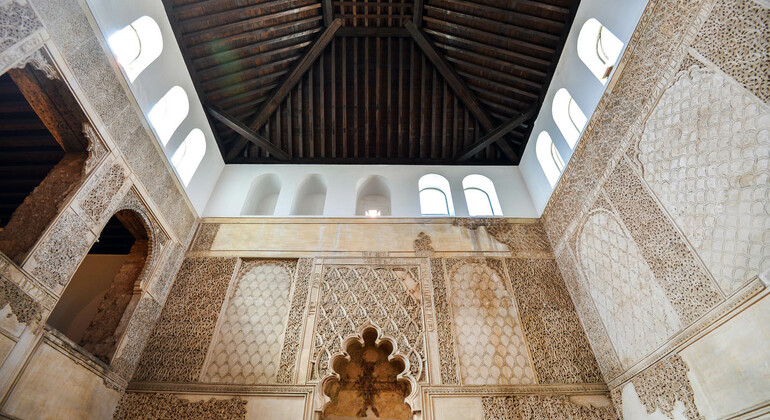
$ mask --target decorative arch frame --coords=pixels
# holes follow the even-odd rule
[[[387,342],[393,349],[388,357],[388,361],[397,360],[404,364],[404,369],[397,377],[397,381],[402,382],[407,382],[410,386],[410,392],[403,402],[409,406],[413,413],[422,412],[421,388],[418,382],[410,373],[410,365],[408,356],[399,351],[396,338],[387,335],[383,333],[381,328],[372,324],[366,324],[359,329],[357,333],[349,336],[344,339],[342,343],[342,349],[332,354],[329,365],[331,370],[317,383],[314,402],[314,411],[322,414],[332,400],[326,394],[327,387],[333,383],[341,381],[341,376],[335,372],[333,367],[338,360],[342,359],[350,361],[351,357],[346,350],[354,343],[364,346],[364,332],[374,330],[377,336],[375,344],[378,348],[383,342]]]

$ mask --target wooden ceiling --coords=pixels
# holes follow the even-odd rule
[[[477,164],[518,165],[580,0],[393,0],[371,1],[322,0],[163,0],[172,26],[227,163],[411,164]]]

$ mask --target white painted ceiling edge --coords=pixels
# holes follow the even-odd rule
[[[132,84],[126,76],[127,82],[146,119],[152,107],[168,90],[177,85],[185,90],[190,102],[189,113],[171,137],[165,147],[161,145],[169,162],[174,153],[189,133],[196,128],[201,129],[206,137],[206,154],[185,190],[197,213],[202,214],[220,175],[225,166],[203,108],[199,100],[191,78],[176,40],[162,2],[158,0],[134,0],[128,1],[106,0],[86,0],[105,39],[142,16],[148,16],[155,20],[161,31],[163,42],[163,49],[159,57],[152,62],[136,79]]]
[[[449,181],[456,217],[469,217],[462,185],[462,179],[471,174],[484,175],[494,183],[504,216],[532,218],[538,217],[523,179],[517,167],[511,166],[438,166],[416,165],[302,165],[280,164],[276,165],[226,165],[204,212],[203,217],[238,217],[241,212],[254,179],[263,174],[275,174],[281,179],[281,189],[273,217],[288,217],[300,183],[309,175],[320,174],[328,188],[323,217],[351,217],[355,215],[357,186],[359,181],[373,175],[382,176],[387,181],[391,196],[391,217],[420,217],[418,182],[423,175],[433,173],[443,176]]]
[[[540,217],[553,191],[537,159],[534,145],[541,130],[549,133],[565,162],[569,161],[573,152],[553,120],[551,109],[553,97],[560,88],[566,88],[583,111],[590,118],[606,88],[579,59],[577,52],[577,38],[584,23],[591,18],[596,18],[626,45],[646,5],[648,0],[582,0],[563,52],[519,166],[314,165],[225,165],[185,64],[162,3],[156,0],[115,1],[111,0],[86,0],[94,15],[105,39],[145,14],[154,19],[160,27],[164,42],[162,54],[129,85],[146,118],[153,105],[173,86],[178,85],[185,89],[190,100],[190,112],[163,149],[168,160],[193,128],[200,128],[206,136],[206,153],[197,171],[185,189],[197,213],[205,217],[230,217],[239,216],[253,179],[264,173],[274,173],[281,178],[283,187],[276,206],[275,216],[289,216],[296,189],[303,178],[311,174],[321,174],[329,185],[324,217],[348,217],[355,214],[356,182],[367,175],[382,175],[390,183],[392,217],[412,217],[420,215],[417,182],[422,175],[432,173],[443,175],[449,180],[458,218],[468,215],[461,183],[465,176],[477,173],[488,177],[494,182],[505,217]]]
[[[624,46],[621,57],[648,2],[647,0],[582,0],[579,7],[540,112],[536,120],[524,153],[518,167],[528,188],[537,216],[542,214],[554,190],[550,185],[536,155],[536,144],[538,135],[543,131],[548,132],[566,164],[574,153],[553,119],[551,107],[554,96],[559,89],[566,88],[576,103],[590,120],[609,82],[605,85],[600,82],[578,56],[577,49],[578,36],[585,22],[592,17],[596,19],[623,42]]]

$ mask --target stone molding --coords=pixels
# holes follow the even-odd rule
[[[430,396],[473,395],[485,396],[492,395],[587,395],[604,394],[609,395],[610,391],[606,385],[602,383],[594,384],[560,384],[491,386],[422,386],[423,395]]]

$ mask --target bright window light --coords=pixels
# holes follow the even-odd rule
[[[165,146],[173,134],[188,114],[189,110],[189,102],[188,97],[184,89],[179,86],[175,86],[168,91],[152,108],[149,113],[148,117],[158,136],[162,144]]]
[[[581,29],[578,37],[577,48],[579,57],[597,78],[605,85],[614,66],[619,57],[624,44],[613,34],[596,19],[592,18],[587,20]]]
[[[499,201],[493,182],[486,177],[478,174],[474,174],[466,177],[463,181],[463,187],[467,205],[470,216],[489,216],[502,215],[502,212]]]
[[[419,189],[420,207],[422,215],[453,215],[454,211],[449,182],[442,176],[435,174],[427,174],[420,178],[418,185]]]
[[[107,40],[110,48],[131,82],[161,54],[163,47],[162,35],[159,27],[153,19],[147,16],[142,16],[129,25],[111,35]]]
[[[573,150],[587,121],[587,117],[576,103],[570,94],[566,89],[562,88],[555,95],[552,104],[552,114],[555,121],[566,141]]]
[[[187,186],[192,178],[206,152],[206,141],[205,136],[201,130],[196,128],[190,132],[183,142],[175,152],[171,160],[179,175],[184,185]]]
[[[539,162],[552,188],[555,185],[560,175],[564,168],[564,162],[554,144],[550,136],[547,132],[543,131],[539,135],[536,142],[536,154]]]

